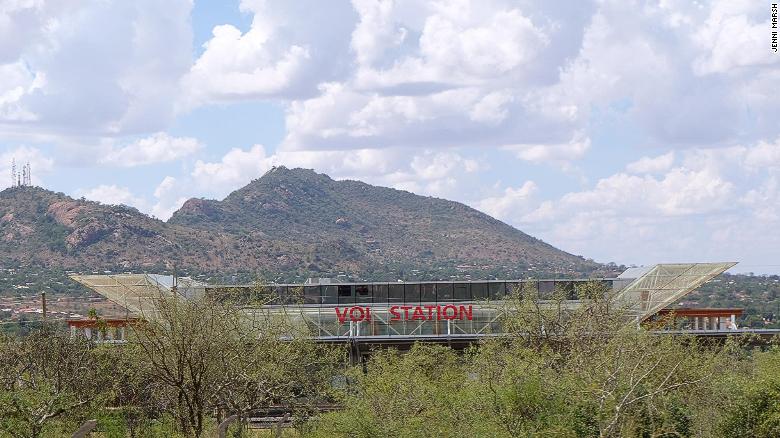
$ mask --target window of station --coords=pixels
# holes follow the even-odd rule
[[[471,301],[471,296],[468,283],[454,283],[454,301]]]
[[[437,285],[433,283],[426,283],[420,285],[421,291],[420,298],[422,302],[436,302],[436,287]]]
[[[389,287],[388,303],[404,303],[404,284],[390,284]]]
[[[504,282],[490,282],[489,285],[489,296],[490,300],[504,300],[506,293],[505,285],[506,286]]]
[[[355,285],[355,293],[357,302],[362,303],[371,303],[372,299],[371,286],[369,285]]]
[[[471,286],[472,301],[482,300],[486,300],[488,297],[488,292],[487,283],[472,283]]]
[[[420,302],[420,284],[404,284],[404,303],[411,303]]]
[[[544,300],[548,300],[553,299],[555,290],[555,282],[551,280],[544,280],[538,282],[538,290],[539,298]]]
[[[373,303],[388,303],[388,290],[389,288],[387,284],[373,285]]]
[[[318,304],[321,302],[320,297],[320,286],[304,286],[304,304]]]
[[[448,302],[453,300],[453,283],[440,283],[436,285],[437,299],[438,302]]]
[[[354,295],[354,285],[338,285],[338,297],[339,303],[347,303],[347,304],[355,302]]]
[[[322,304],[338,304],[338,294],[337,296],[338,291],[336,285],[326,285],[322,287]]]

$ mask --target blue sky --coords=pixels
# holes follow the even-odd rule
[[[165,220],[189,197],[221,198],[277,165],[311,168],[337,179],[354,179],[464,202],[565,250],[604,262],[635,264],[682,261],[739,261],[737,272],[780,273],[780,131],[776,85],[780,79],[780,56],[770,50],[769,9],[762,1],[584,1],[564,5],[547,2],[496,0],[411,1],[186,1],[63,1],[4,2],[0,7],[0,163],[31,162],[35,185],[110,204],[124,203]]]

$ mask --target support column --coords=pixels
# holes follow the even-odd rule
[[[735,321],[735,316],[733,313],[731,316],[730,314],[731,326],[733,330],[735,330],[737,329],[736,320]]]
[[[84,330],[85,337],[89,340],[93,339],[92,338],[92,331],[90,327],[86,327]]]
[[[694,326],[694,330],[699,330],[699,318],[700,317],[696,316],[694,317],[693,318]]]

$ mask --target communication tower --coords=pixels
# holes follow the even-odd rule
[[[12,158],[11,169],[11,187],[32,186],[31,177],[31,167],[29,162],[28,162],[22,166],[21,172],[17,171],[15,159]]]

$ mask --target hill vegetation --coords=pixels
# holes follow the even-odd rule
[[[175,268],[189,273],[231,272],[260,274],[267,278],[301,279],[311,276],[335,276],[342,272],[364,278],[393,280],[421,272],[444,278],[452,275],[553,276],[587,275],[603,268],[599,264],[565,252],[460,203],[352,181],[337,181],[309,170],[276,168],[222,200],[190,199],[166,222],[149,217],[130,207],[100,204],[33,187],[15,187],[0,192],[0,262],[7,267],[41,266],[72,270],[128,270],[163,271]]]

